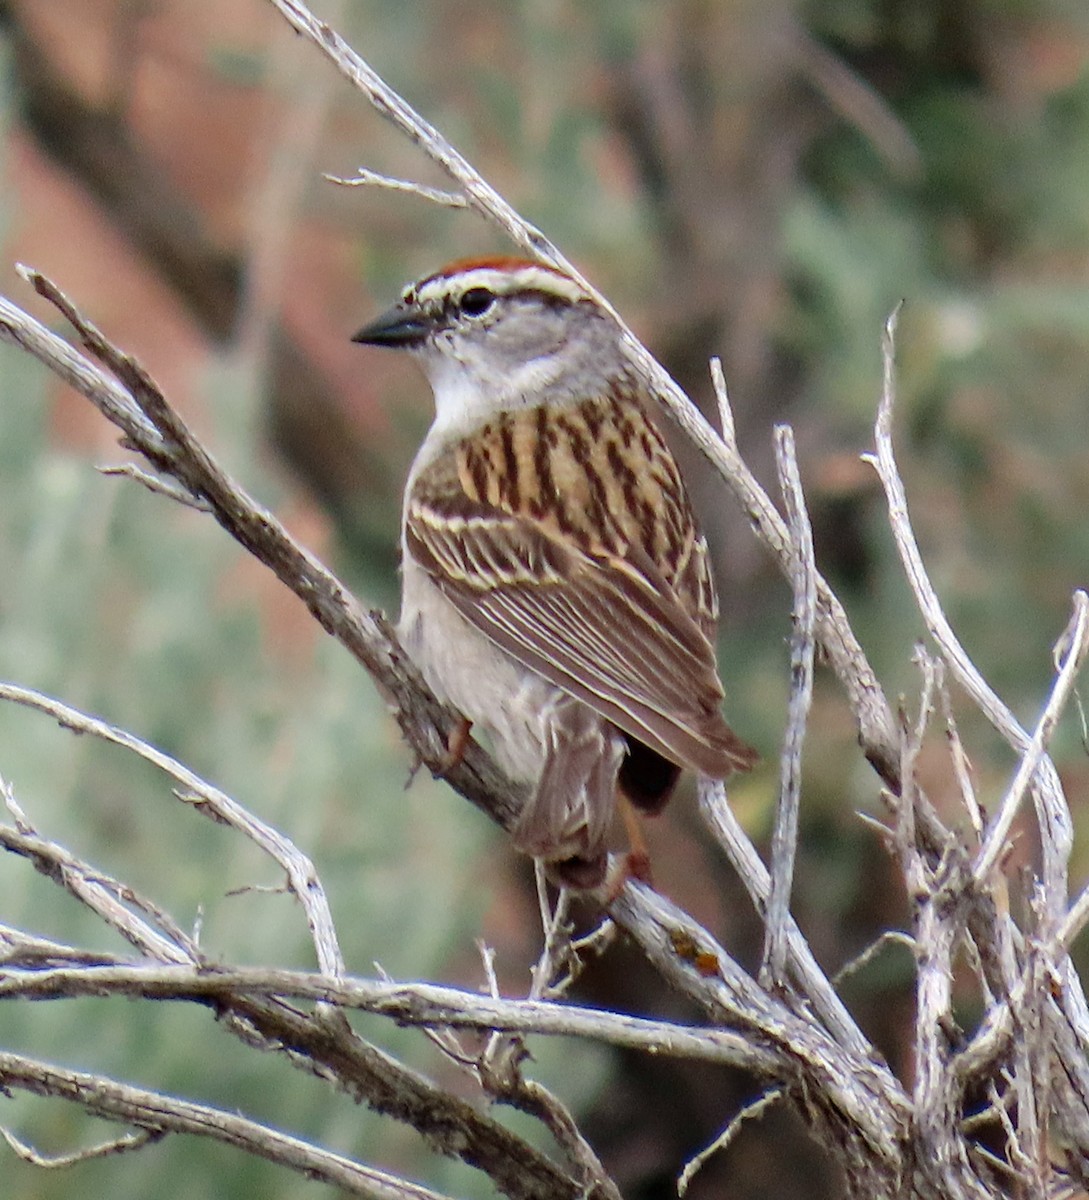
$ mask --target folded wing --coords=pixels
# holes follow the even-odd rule
[[[437,464],[414,479],[405,516],[404,549],[424,568],[450,602],[472,624],[519,661],[578,698],[626,732],[678,764],[718,778],[752,765],[757,755],[726,726],[719,709],[723,697],[712,646],[705,629],[713,599],[706,549],[696,531],[671,457],[669,473],[658,470],[653,486],[672,491],[669,518],[688,538],[684,559],[673,556],[674,580],[667,579],[646,548],[657,532],[648,521],[623,523],[607,506],[589,517],[594,536],[562,523],[543,488],[526,485],[562,474],[570,464],[561,438],[551,445],[554,462],[541,467],[539,430],[519,428],[515,416],[502,429],[488,428],[460,447],[457,470]],[[503,486],[489,486],[488,465],[504,462]],[[510,487],[511,463],[526,468]],[[489,436],[499,447],[493,459],[485,452]]]

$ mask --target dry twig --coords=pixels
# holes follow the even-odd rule
[[[798,471],[792,429],[782,425],[775,430],[776,457],[795,557],[793,576],[793,632],[791,642],[791,691],[782,759],[781,782],[771,850],[771,885],[767,904],[765,948],[759,977],[764,985],[779,988],[784,986],[789,934],[787,923],[797,841],[801,788],[802,747],[812,698],[816,612],[816,571],[812,535]]]

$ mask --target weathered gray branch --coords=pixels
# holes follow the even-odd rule
[[[228,1005],[242,997],[259,998],[275,997],[326,1003],[385,1016],[400,1024],[495,1032],[528,1033],[589,1039],[661,1056],[691,1059],[767,1072],[772,1060],[741,1035],[720,1029],[691,1027],[550,1001],[505,999],[438,985],[319,975],[281,969],[141,965],[136,963],[52,965],[48,967],[22,967],[13,946],[0,977],[0,1000],[45,1000],[79,997],[124,996]]]
[[[760,977],[762,983],[779,989],[786,985],[785,971],[789,939],[788,920],[798,833],[802,774],[802,749],[812,699],[816,613],[816,569],[811,527],[805,504],[796,457],[793,432],[787,425],[775,429],[776,459],[794,549],[793,588],[793,631],[791,641],[791,690],[781,763],[780,789],[771,848],[771,885],[767,904],[765,945]]]
[[[378,1111],[410,1125],[426,1137],[433,1150],[463,1159],[489,1173],[499,1190],[517,1200],[550,1200],[554,1197],[596,1196],[596,1200],[610,1200],[610,1194],[586,1187],[586,1181],[564,1173],[533,1147],[472,1105],[428,1081],[353,1034],[343,1021],[328,1021],[321,996],[315,1017],[300,1013],[279,998],[225,993],[214,997],[214,1007],[248,1044],[286,1053],[290,1065],[308,1071]],[[0,826],[0,846],[31,860],[36,868],[80,901],[144,955],[157,960],[166,969],[181,962],[197,973],[206,964],[194,945],[152,902],[38,833],[19,808],[9,787],[3,786],[4,799],[16,822],[14,826]],[[63,962],[67,967],[83,959],[90,965],[101,965],[101,957],[4,928],[0,928],[2,979],[22,966],[42,971]],[[95,733],[98,721],[63,705],[63,723],[77,733]],[[191,780],[198,795],[210,786],[194,776]],[[52,702],[43,697],[37,707],[53,715]],[[138,754],[144,746],[121,742]],[[116,958],[110,965],[126,965]]]
[[[52,282],[25,267],[21,271],[37,291],[57,307],[72,324],[89,354],[81,354],[8,299],[0,296],[0,338],[26,350],[93,403],[122,433],[124,446],[140,454],[195,505],[211,512],[221,525],[301,599],[318,622],[356,657],[375,681],[413,750],[435,772],[446,769],[448,737],[461,718],[436,700],[400,646],[384,614],[364,611],[358,602],[324,565],[292,539],[281,524],[229,477],[197,441],[145,371],[111,343],[75,307]],[[503,776],[476,744],[471,741],[461,762],[446,771],[446,778],[458,791],[504,827],[510,827],[521,808],[521,789]]]
[[[64,726],[128,749],[163,772],[184,789],[184,798],[198,811],[239,832],[252,841],[283,870],[291,890],[306,914],[320,971],[334,977],[344,973],[344,964],[325,892],[312,863],[287,838],[181,764],[136,736],[30,689],[0,682],[0,699],[41,710]],[[196,947],[174,926],[170,945],[145,946],[146,951],[169,961],[197,961]],[[125,910],[118,906],[117,917],[123,918]]]
[[[358,1164],[352,1160],[224,1110],[193,1103],[99,1076],[78,1072],[0,1050],[0,1088],[69,1100],[96,1116],[137,1126],[159,1137],[168,1133],[193,1135],[221,1142],[315,1179],[335,1185],[349,1195],[372,1200],[446,1200],[438,1193],[381,1171]]]

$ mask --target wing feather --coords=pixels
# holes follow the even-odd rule
[[[638,410],[619,409],[615,396],[568,412],[559,426],[542,424],[540,410],[503,416],[413,477],[405,517],[404,548],[470,623],[518,660],[672,761],[717,777],[751,766],[756,754],[727,727],[719,708],[723,695],[709,633],[714,623],[714,597],[705,545],[697,530],[675,465],[657,431]],[[624,503],[606,509],[578,503],[581,481],[589,498],[603,489],[593,477],[595,446],[625,487]],[[512,461],[523,472],[511,480]],[[657,563],[675,568],[671,579]],[[550,460],[542,462],[542,438]]]

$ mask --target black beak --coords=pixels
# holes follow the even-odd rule
[[[421,344],[431,332],[431,325],[421,310],[413,305],[401,303],[381,315],[354,334],[351,339],[355,343],[392,347],[410,347]]]

